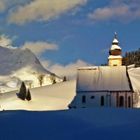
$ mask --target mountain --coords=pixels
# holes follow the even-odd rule
[[[23,81],[25,82],[27,86],[32,87],[38,87],[44,85],[52,84],[55,79],[58,82],[62,80],[59,77],[45,69],[41,64],[38,58],[28,49],[17,48],[13,49],[10,48],[0,47],[0,87],[0,91],[1,93],[17,89],[20,85],[22,80]]]

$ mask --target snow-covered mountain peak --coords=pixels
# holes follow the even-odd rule
[[[0,75],[8,75],[12,73],[13,72],[26,67],[29,67],[35,71],[43,73],[47,73],[46,72],[50,73],[49,71],[45,70],[43,66],[40,63],[40,62],[36,56],[28,49],[22,49],[18,48],[16,49],[12,49],[1,47],[0,48],[0,65],[1,63],[2,67],[0,67]]]
[[[0,90],[2,89],[6,90],[5,85],[8,86],[9,86],[9,84],[7,85],[7,81],[8,83],[12,81],[13,81],[13,84],[10,85],[18,85],[19,82],[20,84],[20,81],[30,81],[30,86],[33,87],[37,87],[41,85],[39,84],[44,85],[51,84],[53,79],[56,78],[58,82],[59,80],[60,79],[44,68],[41,64],[39,60],[32,52],[32,51],[26,48],[25,49],[21,48],[12,49],[5,47],[0,47],[0,65],[1,63],[0,72],[0,86]],[[40,83],[41,81],[39,81],[39,77],[41,77],[42,82],[43,83]],[[16,89],[17,86],[15,86]],[[15,83],[16,80],[16,84]],[[52,77],[53,75],[53,78]],[[17,82],[18,80],[18,83]]]

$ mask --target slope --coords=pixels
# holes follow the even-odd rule
[[[87,140],[91,139],[100,140],[138,140],[140,136],[140,110],[136,109],[111,109],[107,108],[101,109],[78,109],[66,111],[43,112],[38,112],[16,111],[4,111],[0,113],[0,122],[1,126],[0,131],[1,132],[0,139],[3,140],[7,140],[11,139],[18,140],[26,140],[24,139],[33,140],[70,140]]]
[[[3,110],[41,110],[60,110],[69,108],[67,107],[70,103],[75,95],[75,81],[68,81],[66,82],[62,82],[52,85],[36,88],[31,89],[31,94],[32,100],[30,101],[24,101],[18,98],[16,94],[16,91],[11,92],[2,94],[0,94],[0,109]]]

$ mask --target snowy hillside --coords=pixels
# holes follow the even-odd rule
[[[0,110],[61,110],[69,108],[67,107],[71,102],[75,95],[75,90],[76,82],[74,81],[68,81],[66,82],[62,82],[55,84],[47,86],[40,87],[38,88],[34,88],[30,90],[31,92],[31,96],[32,100],[30,101],[24,101],[18,98],[15,91],[8,93],[0,94]]]
[[[25,81],[26,84],[31,87],[36,87],[40,86],[40,83],[39,78],[42,78],[42,85],[47,85],[52,83],[52,79],[56,78],[56,82],[57,81],[61,80],[53,74],[45,69],[44,68],[41,64],[40,62],[34,54],[28,49],[24,49],[18,48],[14,49],[2,47],[0,47],[0,65],[1,63],[0,72],[0,91],[1,93],[4,92],[17,89],[21,83],[21,81]]]
[[[77,109],[66,111],[57,111],[39,112],[17,111],[4,111],[0,113],[0,122],[1,126],[0,133],[1,131],[0,138],[2,140],[39,140],[95,140],[139,140],[140,136],[140,110],[136,109],[113,109],[107,108],[101,109]]]
[[[31,93],[32,100],[28,102],[29,101],[24,101],[18,98],[16,94],[18,91],[9,92],[9,93],[0,94],[0,110],[22,110],[60,110],[67,109],[69,104],[70,104],[74,97],[76,93],[76,81],[69,81],[65,82],[61,82],[56,84],[45,86],[40,87],[36,88],[32,88],[30,91]],[[139,74],[140,70],[139,70],[140,68],[129,69],[129,73],[131,81],[132,81],[134,90],[139,89],[139,84],[138,84],[140,80]],[[139,103],[136,107],[140,107]],[[138,104],[140,101],[139,99]]]

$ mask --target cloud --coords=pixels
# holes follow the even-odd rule
[[[10,13],[9,18],[8,18],[10,23],[23,24],[27,23],[25,22],[38,21],[47,21],[60,15],[72,9],[77,7],[78,6],[83,5],[88,1],[86,0],[53,0],[35,0],[24,6],[20,6],[15,10]]]
[[[6,8],[6,4],[5,0],[1,0],[0,3],[0,12],[3,12]]]
[[[40,61],[43,66],[47,69],[52,65],[52,62],[49,60],[45,60],[41,58],[40,57]]]
[[[125,22],[138,19],[140,18],[140,1],[132,0],[112,0],[110,4],[107,6],[100,8],[95,9],[93,12],[88,15],[88,17],[92,20],[94,21],[92,22],[103,21],[112,20],[117,21],[121,21]]]
[[[42,61],[43,66],[48,69],[52,72],[59,76],[63,77],[64,76],[65,76],[69,79],[74,79],[76,78],[77,70],[80,66],[81,67],[92,65],[90,64],[89,64],[86,62],[81,60],[77,60],[75,63],[71,63],[67,65],[63,66],[65,65],[57,64],[51,64],[51,62],[49,61]]]
[[[19,5],[24,4],[30,0],[23,0],[25,1],[21,0],[0,0],[0,12],[3,12],[9,8],[9,7],[14,6],[15,7]]]
[[[12,44],[12,43],[14,39],[13,37],[12,39],[5,35],[1,35],[0,38],[0,46],[2,47],[14,49],[17,47],[13,47]]]
[[[48,50],[57,50],[58,48],[59,47],[55,44],[46,42],[38,41],[36,42],[26,42],[22,47],[22,48],[26,48],[30,49],[33,53],[39,56],[43,53]]]

